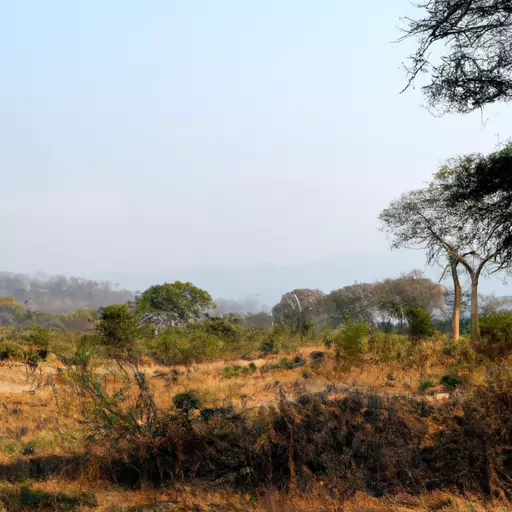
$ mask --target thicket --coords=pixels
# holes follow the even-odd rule
[[[168,411],[156,408],[152,395],[134,367],[123,361],[138,391],[138,400],[124,400],[121,393],[115,401],[103,388],[100,381],[86,366],[69,372],[80,394],[90,430],[88,438],[89,462],[102,477],[133,488],[148,484],[158,486],[195,480],[216,485],[227,485],[246,490],[267,487],[308,490],[319,478],[336,496],[347,496],[362,490],[378,495],[401,491],[416,493],[428,490],[452,488],[462,492],[512,495],[512,454],[508,448],[512,441],[512,381],[510,376],[490,371],[484,385],[450,405],[434,407],[420,398],[384,397],[356,392],[343,396],[325,392],[301,395],[293,403],[283,396],[275,407],[262,407],[257,411],[236,411],[230,408],[203,409],[200,399],[192,392],[180,393],[173,398],[174,408]]]
[[[85,460],[86,470],[123,485],[138,487],[144,484],[159,486],[178,482],[197,481],[255,491],[260,487],[307,491],[320,478],[335,496],[348,496],[362,489],[380,495],[397,491],[417,492],[451,487],[463,492],[503,493],[512,498],[512,454],[509,449],[512,439],[512,377],[492,371],[491,359],[506,357],[510,350],[510,314],[495,313],[482,317],[482,343],[475,344],[465,337],[453,343],[447,336],[432,332],[430,317],[419,310],[409,316],[409,333],[383,332],[363,322],[351,322],[306,338],[279,325],[272,328],[247,326],[231,318],[206,318],[186,326],[172,326],[157,331],[139,323],[129,305],[106,306],[94,323],[94,331],[78,334],[53,331],[36,326],[26,329],[11,329],[0,343],[1,360],[39,361],[53,353],[68,367],[60,376],[76,392],[87,428],[86,449],[91,455]],[[487,359],[485,368],[491,368],[484,384],[469,393],[457,395],[448,404],[435,406],[424,398],[384,397],[360,392],[337,394],[335,386],[318,393],[305,393],[289,401],[282,392],[276,406],[237,410],[230,407],[204,408],[201,394],[191,390],[174,395],[171,407],[159,408],[140,363],[147,356],[167,365],[188,364],[221,357],[250,357],[282,352],[296,353],[302,342],[318,343],[322,339],[334,352],[337,359],[347,365],[382,362],[420,368],[434,358],[446,365],[446,373],[439,379],[425,379],[420,385],[420,391],[442,384],[453,390],[465,384],[465,367]],[[119,378],[115,389],[108,388],[93,366],[104,356],[117,362]],[[301,354],[276,359],[258,367],[259,372],[293,370],[308,364]],[[247,376],[258,370],[255,364],[228,364],[218,371],[224,379]]]
[[[480,318],[480,323],[481,335],[483,340],[479,348],[487,356],[493,359],[497,358],[512,351],[512,312],[493,312]]]
[[[75,356],[77,347],[87,350],[93,348],[96,356],[111,357],[112,348],[125,350],[135,359],[150,358],[163,365],[189,365],[220,358],[249,360],[270,354],[297,353],[301,346],[323,344],[333,349],[338,360],[348,364],[357,364],[368,358],[386,363],[404,364],[417,358],[426,340],[430,339],[442,344],[445,355],[467,363],[475,363],[485,360],[494,361],[507,356],[512,350],[512,312],[496,312],[485,315],[480,318],[482,337],[478,343],[471,342],[464,335],[460,340],[453,342],[445,335],[433,330],[429,315],[415,308],[408,334],[372,328],[367,324],[359,322],[350,322],[337,329],[327,328],[318,333],[312,332],[306,337],[278,325],[273,327],[248,326],[226,318],[211,318],[185,326],[172,326],[156,332],[147,325],[140,326],[127,305],[114,305],[103,309],[103,317],[92,321],[93,330],[87,330],[80,333],[52,330],[35,325],[24,327],[14,326],[0,330],[0,361],[22,361],[34,365],[50,356],[66,362]]]

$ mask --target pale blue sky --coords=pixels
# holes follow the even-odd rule
[[[261,263],[300,264],[347,252],[376,254],[377,259],[388,250],[388,241],[377,231],[379,211],[402,192],[421,185],[444,159],[461,152],[491,150],[498,139],[510,137],[511,109],[496,105],[480,115],[435,118],[422,108],[419,90],[398,95],[405,81],[401,66],[413,43],[395,44],[401,16],[415,12],[408,0],[370,0],[366,2],[275,0],[81,0],[0,0],[0,147],[2,236],[0,242],[2,270],[43,271],[80,275],[161,272],[199,266]],[[410,269],[423,262],[420,254],[410,253]],[[358,261],[355,257],[350,282],[358,279]]]

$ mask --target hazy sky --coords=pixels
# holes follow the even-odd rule
[[[261,263],[298,264],[348,252],[381,254],[388,251],[388,241],[377,230],[377,216],[393,197],[426,181],[444,159],[461,152],[486,151],[511,135],[512,110],[498,105],[476,115],[435,118],[423,108],[420,91],[398,94],[405,82],[401,64],[413,47],[412,43],[392,44],[399,35],[400,17],[416,11],[407,0],[348,2],[337,0],[180,0],[46,0],[5,0],[0,3],[0,79],[1,270],[44,271],[70,274],[162,272],[197,266]],[[411,269],[422,258],[411,252]],[[357,257],[351,273],[357,281]]]

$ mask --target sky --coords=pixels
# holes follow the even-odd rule
[[[378,231],[378,214],[393,198],[412,188],[421,187],[445,159],[461,153],[492,150],[496,143],[511,136],[512,110],[499,104],[472,115],[435,117],[422,106],[423,99],[418,89],[399,94],[406,82],[402,64],[415,47],[413,41],[397,44],[401,17],[417,13],[408,0],[358,2],[281,0],[92,0],[71,3],[67,0],[5,0],[0,3],[0,160],[1,270],[99,276],[169,274],[183,269],[263,264],[298,265],[353,254],[349,281],[362,274],[361,254],[389,259],[389,240]],[[412,252],[397,259],[397,272],[422,265],[422,254]]]

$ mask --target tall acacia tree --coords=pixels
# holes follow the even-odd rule
[[[423,88],[429,105],[449,111],[465,113],[481,108],[488,104],[499,101],[510,101],[512,97],[512,2],[508,0],[424,0],[416,5],[421,14],[414,18],[406,18],[405,34],[403,39],[412,37],[417,40],[417,48],[410,58],[410,65],[407,69],[409,77],[409,86],[420,74],[428,76],[428,83]]]
[[[482,273],[493,274],[508,267],[510,263],[509,253],[500,232],[500,222],[494,217],[480,216],[464,202],[454,204],[451,200],[457,177],[465,173],[466,167],[474,158],[470,155],[448,163],[437,173],[433,182],[427,188],[406,193],[381,213],[380,217],[384,230],[393,235],[393,247],[412,247],[426,249],[428,263],[446,260],[450,266],[454,280],[454,290],[457,295],[454,299],[454,325],[460,310],[461,297],[457,285],[458,266],[462,266],[467,272],[471,281],[471,339],[478,342],[480,338],[479,320],[478,287]],[[454,338],[458,335],[454,327]]]
[[[442,203],[436,196],[434,186],[429,188],[412,191],[402,195],[399,199],[393,201],[380,215],[382,230],[392,235],[392,248],[408,248],[426,250],[427,264],[433,264],[448,261],[454,285],[454,293],[452,323],[452,335],[455,341],[459,338],[460,328],[461,289],[459,279],[458,270],[459,258],[465,255],[460,249],[462,240],[457,239],[458,230],[453,218],[447,215]]]

